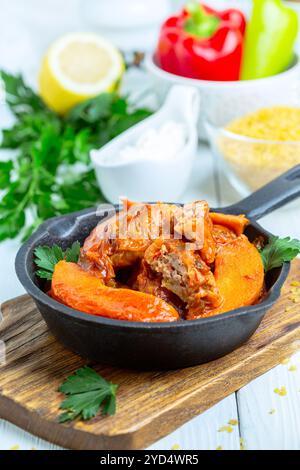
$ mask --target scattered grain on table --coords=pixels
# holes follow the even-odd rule
[[[280,396],[286,396],[287,394],[287,392],[286,387],[282,387],[280,388],[276,388],[274,389],[274,393],[278,394]]]
[[[290,294],[292,294],[295,298],[300,297],[300,288],[298,287],[292,286],[290,289]]]
[[[285,365],[287,365],[289,363],[290,359],[291,358],[285,358],[281,360],[280,363],[280,364]]]
[[[179,444],[173,444],[171,448],[171,450],[180,450],[181,448]]]
[[[289,296],[288,299],[292,301],[294,303],[299,303],[300,301],[300,297],[297,293],[297,295],[293,294]]]
[[[238,425],[238,420],[236,419],[231,419],[228,421],[228,425],[234,426]]]
[[[229,425],[225,425],[227,426],[223,426],[218,429],[218,432],[223,432],[232,433],[233,431],[233,427]]]
[[[245,440],[241,437],[240,438],[240,450],[245,450],[246,448],[245,444]]]

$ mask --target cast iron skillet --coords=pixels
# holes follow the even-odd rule
[[[91,209],[51,219],[45,222],[19,250],[16,260],[16,271],[20,281],[33,299],[52,333],[68,348],[93,361],[130,368],[149,369],[173,369],[195,365],[213,360],[230,352],[246,342],[257,328],[266,312],[279,297],[281,288],[289,272],[289,263],[285,263],[281,268],[274,269],[266,275],[267,296],[261,303],[254,306],[240,308],[217,316],[198,320],[151,324],[115,320],[89,315],[60,304],[43,292],[39,283],[34,274],[33,251],[36,246],[58,244],[65,249],[78,239],[82,243],[96,225],[107,213]],[[251,241],[261,234],[267,239],[270,234],[257,224],[256,220],[300,195],[300,164],[280,177],[237,204],[216,211],[231,214],[246,214],[251,222],[245,231]]]

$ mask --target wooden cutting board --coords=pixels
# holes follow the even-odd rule
[[[104,417],[100,415],[87,422],[76,422],[63,425],[58,423],[59,405],[63,397],[57,390],[60,383],[70,374],[88,362],[66,349],[56,341],[47,328],[32,300],[26,295],[7,302],[1,306],[4,318],[0,328],[0,338],[6,345],[6,363],[0,367],[0,416],[5,419],[47,440],[67,448],[77,449],[120,450],[145,448],[238,389],[276,365],[285,358],[300,349],[300,304],[295,293],[291,293],[292,283],[300,280],[300,261],[295,261],[281,297],[273,309],[269,311],[257,332],[245,345],[225,357],[207,364],[176,371],[164,372],[138,372],[90,364],[106,378],[119,385],[117,400],[117,414],[112,417]]]

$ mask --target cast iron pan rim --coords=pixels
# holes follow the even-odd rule
[[[238,318],[270,308],[279,297],[281,288],[288,275],[290,267],[290,263],[284,263],[278,278],[269,291],[267,297],[261,303],[251,306],[243,307],[214,316],[195,320],[171,322],[151,323],[124,321],[126,320],[118,320],[92,315],[73,309],[62,304],[51,298],[38,287],[33,281],[27,270],[27,264],[32,254],[32,246],[47,233],[49,228],[60,220],[72,219],[75,220],[77,215],[86,216],[95,212],[96,208],[91,208],[85,210],[62,216],[52,218],[43,223],[38,229],[18,251],[15,262],[15,267],[18,278],[25,289],[33,299],[79,322],[116,327],[127,329],[143,330],[147,329],[152,330],[160,330],[165,329],[172,330],[192,327],[197,325],[217,322],[221,322],[233,317]],[[268,235],[269,233],[254,221],[250,220],[251,225]],[[219,211],[222,209],[211,209],[214,211]],[[115,205],[117,209],[120,207]]]

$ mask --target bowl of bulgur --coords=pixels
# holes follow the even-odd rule
[[[277,105],[258,109],[237,118],[221,126],[208,120],[206,122],[206,129],[215,155],[224,165],[226,174],[232,184],[243,196],[258,189],[292,167],[300,163],[300,107],[287,105]]]

